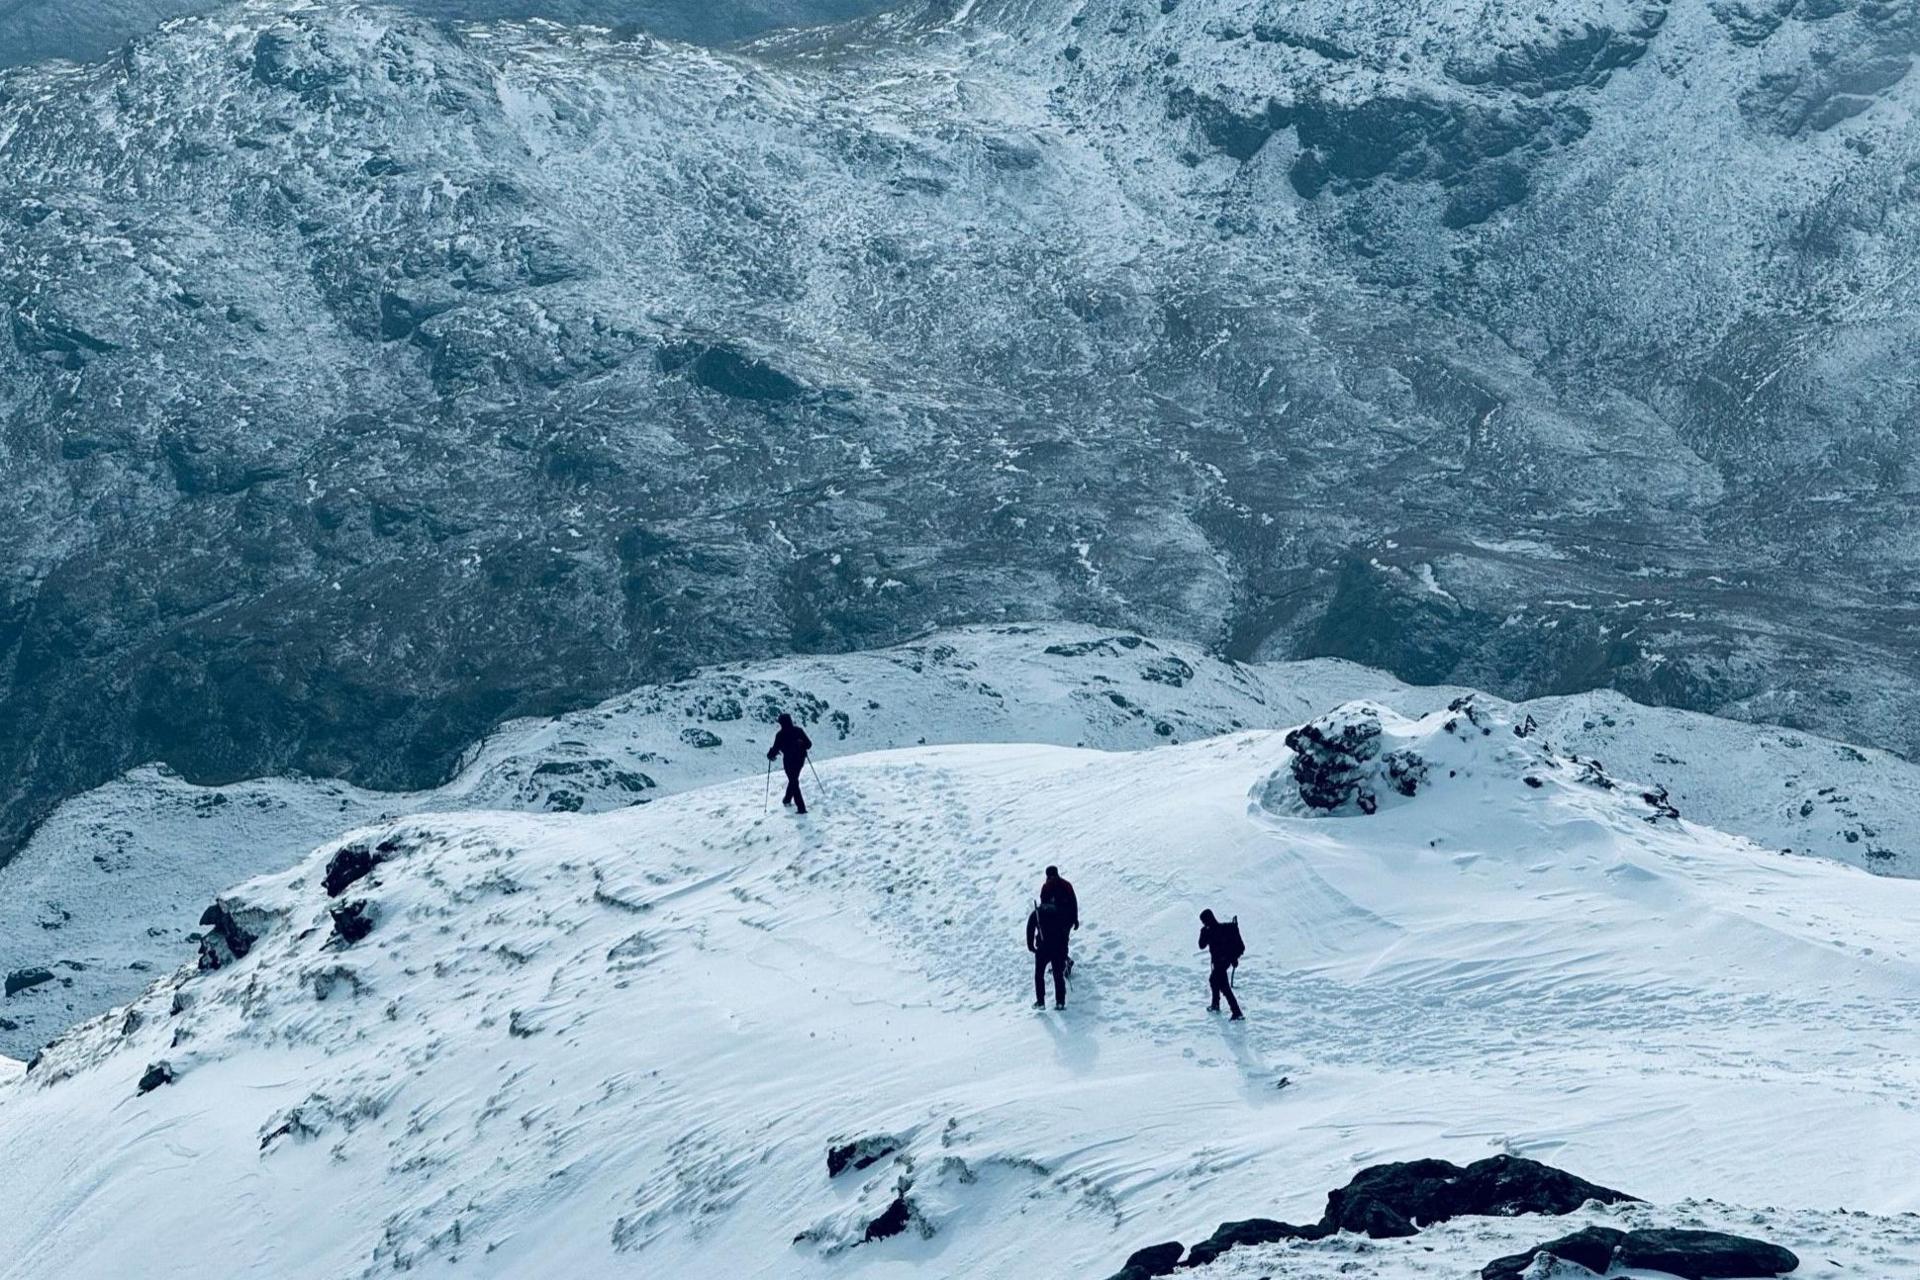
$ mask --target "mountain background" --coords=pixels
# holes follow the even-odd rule
[[[886,8],[873,0],[731,0],[725,5],[700,5],[678,0],[629,0],[623,3],[564,0],[412,0],[396,7],[433,19],[473,21],[536,18],[582,25],[643,30],[668,38],[706,44],[731,44],[778,28],[839,22]],[[54,60],[95,61],[106,58],[131,39],[141,37],[173,18],[208,13],[220,7],[216,0],[7,0],[0,4],[0,68]]]
[[[270,0],[185,19],[89,65],[46,63],[0,74],[0,750],[0,858],[61,800],[153,759],[203,783],[298,770],[389,789],[445,779],[467,744],[507,717],[554,712],[714,660],[868,647],[952,623],[1062,617],[1174,635],[1236,658],[1334,656],[1519,697],[1610,686],[1640,700],[1802,727],[1911,754],[1919,747],[1914,446],[1920,11],[1913,2],[1248,4],[1230,0],[926,4],[720,51],[643,33]]]

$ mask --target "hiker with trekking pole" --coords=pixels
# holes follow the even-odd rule
[[[1056,1009],[1065,1009],[1068,978],[1073,968],[1068,946],[1071,932],[1079,927],[1077,897],[1071,883],[1061,876],[1056,866],[1047,866],[1038,901],[1029,914],[1026,930],[1027,947],[1034,957],[1034,1009],[1045,1008],[1045,977],[1048,970],[1052,971]]]
[[[808,763],[808,757],[812,744],[807,734],[796,725],[789,714],[783,713],[778,717],[779,728],[767,753],[769,781],[772,761],[779,756],[787,781],[787,787],[783,797],[783,806],[793,806],[797,814],[804,815],[809,811],[800,787],[801,773]]]
[[[1211,997],[1210,1012],[1219,1012],[1223,995],[1231,1012],[1230,1021],[1245,1020],[1232,986],[1232,972],[1246,950],[1236,917],[1225,923],[1219,921],[1209,908],[1199,913],[1202,925],[1197,948],[1210,951],[1211,968],[1209,983]]]

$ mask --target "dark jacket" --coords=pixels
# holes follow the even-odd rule
[[[797,725],[786,725],[779,729],[767,754],[767,759],[772,761],[777,755],[783,757],[783,765],[788,772],[798,772],[806,759],[812,744],[805,732]]]
[[[1068,949],[1071,928],[1066,913],[1056,906],[1044,904],[1030,913],[1026,930],[1028,950],[1044,956],[1064,956]]]
[[[1202,924],[1197,948],[1209,950],[1213,965],[1218,968],[1224,968],[1237,963],[1238,958],[1233,947],[1233,934],[1227,927],[1226,922],[1217,922],[1212,925]]]
[[[1078,913],[1077,898],[1073,886],[1063,877],[1056,877],[1051,880],[1044,882],[1040,892],[1040,900],[1043,904],[1058,901],[1063,912],[1066,928],[1070,930],[1078,925],[1080,921]]]

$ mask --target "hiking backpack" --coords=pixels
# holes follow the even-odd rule
[[[1069,932],[1065,925],[1067,913],[1057,899],[1039,901],[1034,908],[1039,937],[1043,944],[1049,946],[1060,946],[1065,943]]]
[[[1225,950],[1228,957],[1226,964],[1236,966],[1246,950],[1236,915],[1235,918],[1218,926],[1225,939]]]

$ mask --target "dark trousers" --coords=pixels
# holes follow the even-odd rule
[[[787,764],[784,767],[787,779],[787,786],[783,799],[783,804],[794,804],[799,813],[807,812],[806,806],[800,787],[801,765]]]
[[[1233,1015],[1240,1015],[1241,1011],[1231,985],[1231,970],[1229,966],[1214,965],[1211,969],[1209,980],[1210,991],[1212,998],[1210,1008],[1217,1011],[1220,1006],[1220,1001],[1224,997]]]
[[[1056,1004],[1064,1004],[1066,997],[1066,972],[1068,960],[1065,950],[1054,952],[1043,950],[1035,952],[1034,986],[1036,1002],[1045,1003],[1045,974],[1048,967],[1052,968]]]

